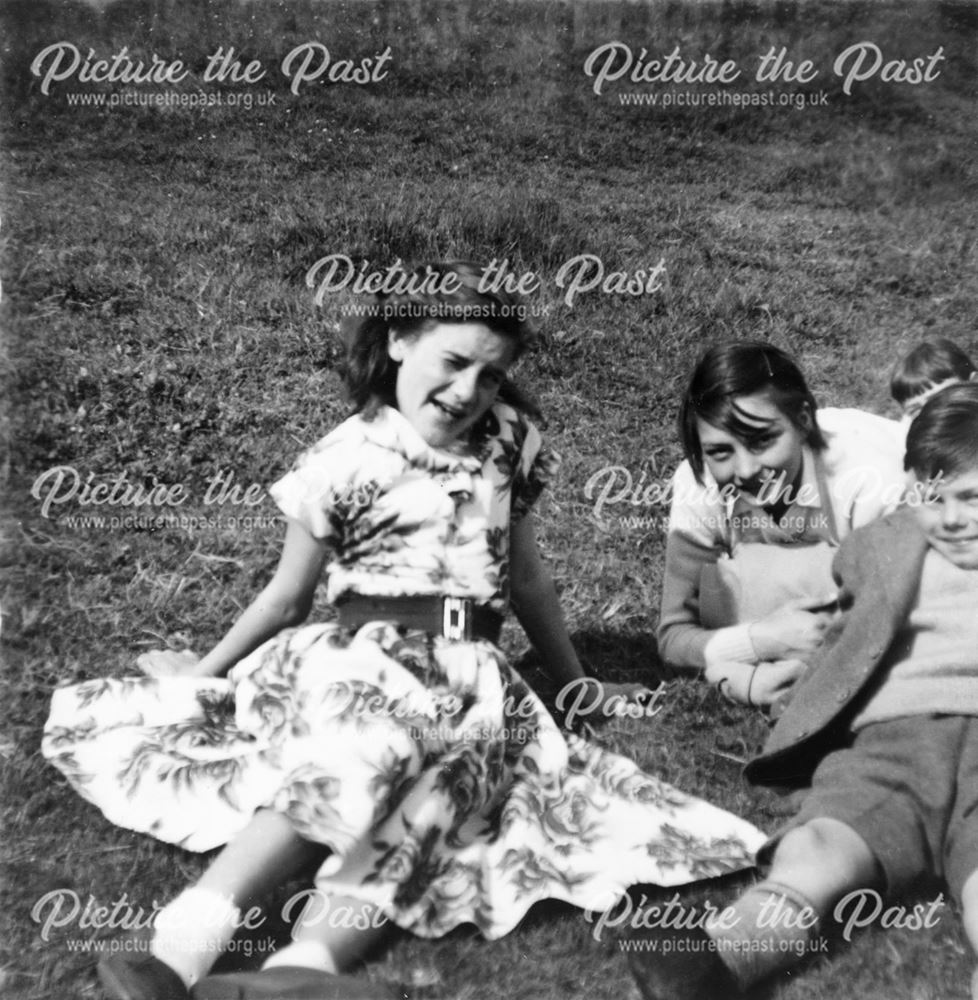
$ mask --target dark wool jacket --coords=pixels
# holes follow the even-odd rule
[[[772,731],[762,752],[745,767],[745,777],[754,784],[802,787],[809,784],[815,767],[829,752],[852,742],[849,724],[861,706],[881,663],[913,606],[918,591],[924,558],[929,547],[912,511],[904,508],[854,532],[842,543],[832,569],[841,586],[842,619],[830,632]]]

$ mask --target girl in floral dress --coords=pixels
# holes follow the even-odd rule
[[[497,647],[500,622],[510,605],[557,682],[578,687],[578,701],[600,712],[648,697],[642,685],[603,685],[585,678],[564,624],[553,583],[538,553],[530,509],[556,466],[507,373],[531,339],[522,302],[481,288],[482,272],[468,265],[433,265],[417,271],[408,294],[376,298],[371,313],[351,324],[346,379],[357,412],[307,451],[271,491],[287,522],[283,553],[274,577],[220,642],[201,660],[160,652],[143,665],[150,677],[90,681],[55,692],[43,752],[111,821],[198,852],[227,844],[199,881],[161,911],[143,951],[120,951],[99,963],[103,986],[120,1000],[238,997],[371,997],[391,995],[376,984],[339,973],[357,962],[390,921],[421,936],[439,936],[468,921],[492,939],[510,931],[535,901],[550,897],[593,910],[607,909],[633,883],[679,884],[748,866],[763,836],[749,824],[640,771],[632,762],[563,732]],[[250,902],[269,892],[317,853],[325,858],[316,876],[318,911],[353,915],[345,921],[307,918],[260,972],[207,977],[209,966],[230,940]],[[323,570],[338,620],[301,627]]]

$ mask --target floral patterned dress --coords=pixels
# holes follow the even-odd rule
[[[748,866],[764,836],[750,824],[640,771],[633,762],[563,733],[495,645],[485,640],[455,641],[375,621],[352,631],[332,622],[285,630],[237,664],[226,678],[100,679],[56,690],[44,736],[43,754],[114,823],[199,852],[227,843],[262,806],[285,813],[299,834],[330,849],[317,877],[318,889],[374,901],[397,925],[423,936],[438,936],[471,921],[489,938],[504,935],[540,898],[557,898],[595,911],[609,908],[631,883],[679,884]],[[525,515],[556,465],[534,427],[512,409],[497,404],[475,454],[462,456],[430,448],[396,410],[383,408],[371,419],[355,415],[314,446],[271,491],[283,512],[329,543],[328,591],[333,602],[345,595],[459,595],[505,611],[510,522]]]

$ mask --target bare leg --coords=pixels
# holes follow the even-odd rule
[[[880,875],[876,859],[863,839],[845,823],[827,818],[818,818],[788,832],[777,846],[767,878],[743,894],[730,908],[738,918],[732,927],[721,926],[707,931],[717,946],[717,953],[743,989],[773,974],[798,964],[817,940],[819,923],[846,892],[878,884]]]
[[[301,839],[285,815],[264,809],[257,812],[244,830],[225,846],[196,884],[197,888],[212,891],[232,900],[241,909],[253,900],[269,893],[306,864],[325,853],[323,846]]]
[[[855,887],[868,887],[878,882],[877,862],[865,842],[847,824],[821,817],[789,831],[776,846],[767,878],[744,892],[711,921],[702,919],[687,929],[659,929],[656,949],[636,950],[629,955],[629,964],[644,1000],[730,1000],[767,977],[798,964],[819,942],[819,924],[839,898]]]
[[[791,888],[809,901],[822,918],[845,892],[855,888],[873,886],[879,882],[879,869],[875,858],[863,839],[844,823],[830,818],[818,818],[788,832],[775,849],[768,880]]]
[[[367,952],[389,934],[390,927],[386,917],[374,906],[356,898],[334,895],[327,897],[316,891],[293,926],[293,943],[278,952],[265,964],[266,969],[281,965],[302,965],[330,972],[346,971],[360,963]]]
[[[962,914],[962,921],[966,935],[974,951],[978,954],[978,869],[967,878],[961,892]],[[971,992],[972,1000],[978,999],[978,969],[976,969],[971,982]]]
[[[269,810],[259,810],[249,823],[220,853],[196,884],[182,893],[162,910],[155,923],[155,933],[150,948],[151,953],[174,970],[189,987],[205,974],[241,925],[242,911],[255,900],[278,886],[302,866],[324,852],[323,847],[301,839],[285,816]]]

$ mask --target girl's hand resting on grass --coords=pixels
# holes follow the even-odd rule
[[[794,654],[803,654],[813,652],[821,645],[828,629],[837,616],[838,610],[823,610],[836,599],[836,595],[832,594],[817,598],[807,598],[790,601],[764,618],[752,623],[749,632],[752,645],[759,661],[775,661],[787,658]]]
[[[650,717],[658,711],[656,692],[641,683],[615,683],[601,682],[594,678],[579,678],[564,685],[556,699],[556,708],[563,716],[563,725],[569,729],[576,729],[582,726],[591,727],[615,717],[639,718]]]
[[[196,674],[195,668],[201,659],[199,655],[190,650],[179,651],[171,650],[151,650],[138,656],[136,660],[136,666],[144,674],[150,677],[158,678],[180,676],[192,676]]]
[[[600,682],[602,689],[602,708],[603,714],[614,717],[641,718],[655,714],[655,692],[641,683],[614,683]]]

